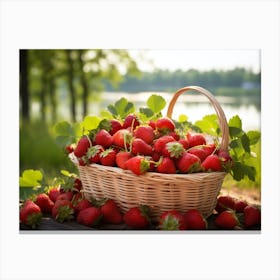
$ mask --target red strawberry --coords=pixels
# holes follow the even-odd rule
[[[53,205],[54,207],[54,202],[50,199],[48,195],[44,193],[40,193],[42,194],[38,194],[34,202],[38,205],[43,213],[51,213],[52,211]]]
[[[40,224],[42,217],[42,215],[40,207],[32,201],[31,200],[27,200],[24,204],[20,210],[20,222],[23,224],[30,226],[34,229],[35,228]]]
[[[74,193],[71,191],[65,191],[67,192],[63,192],[56,198],[56,202],[58,200],[66,200],[71,201],[73,197]]]
[[[120,123],[121,122],[115,119],[111,119],[113,120],[110,120],[111,128],[109,131],[110,134],[113,135],[119,130],[122,129],[122,124]]]
[[[84,209],[80,211],[77,217],[77,222],[79,223],[90,227],[95,226],[99,223],[102,217],[102,214],[100,209],[92,206],[91,207]]]
[[[216,145],[214,144],[205,144],[207,145],[203,145],[201,146],[204,151],[205,151],[208,157],[210,155],[213,154],[216,149]]]
[[[176,210],[172,210],[164,212],[160,217],[159,226],[159,228],[162,230],[183,230],[187,229],[187,225],[183,215],[179,212]]]
[[[189,144],[189,146],[192,147],[200,145],[204,145],[206,144],[206,140],[204,136],[202,135],[204,134],[196,133],[189,133],[188,132],[187,137]]]
[[[233,228],[239,225],[239,221],[234,212],[229,210],[227,210],[222,212],[216,217],[216,218],[214,222],[219,228],[226,229],[235,229]]]
[[[69,154],[73,152],[74,152],[75,148],[73,144],[69,144],[71,145],[66,145],[65,148],[64,147],[66,153]]]
[[[162,132],[165,131],[174,131],[175,127],[175,124],[174,123],[170,118],[166,117],[161,117],[163,118],[159,118],[156,122],[156,128],[159,129],[157,130]]]
[[[132,142],[131,146],[131,150],[134,155],[140,154],[138,155],[143,155],[147,156],[152,155],[153,151],[152,147],[143,140],[139,138],[135,138]]]
[[[74,218],[73,216],[74,212],[74,208],[72,204],[69,200],[63,200],[61,199],[56,201],[53,208],[52,209],[52,215],[57,221],[62,222],[67,221],[65,220],[70,220]]]
[[[215,209],[219,213],[223,211],[232,209],[233,211],[235,208],[235,199],[230,196],[220,196],[219,198],[218,196],[217,203]]]
[[[186,212],[184,216],[185,222],[186,220],[187,229],[194,230],[202,230],[207,229],[208,225],[207,222],[199,211],[195,209],[191,209]]]
[[[167,135],[172,136],[177,142],[180,138],[180,135],[174,131],[169,131],[164,135]]]
[[[189,148],[189,144],[187,139],[182,139],[184,138],[180,139],[179,138],[178,142],[181,143],[184,148],[184,149],[188,149]]]
[[[78,161],[80,166],[86,166],[88,162],[86,157],[84,156],[78,159]]]
[[[182,156],[185,150],[182,144],[176,141],[172,142],[167,142],[162,150],[162,155],[167,157],[174,158],[178,159],[179,158]]]
[[[174,161],[168,157],[162,157],[164,158],[160,159],[159,163],[156,168],[156,171],[160,173],[169,174],[175,174],[176,172],[176,167]]]
[[[104,221],[111,224],[118,224],[122,223],[123,220],[122,215],[117,205],[114,200],[110,199],[107,199],[100,209],[103,216]]]
[[[227,171],[231,169],[233,164],[233,161],[231,157],[228,152],[229,151],[219,150],[217,153],[218,156],[220,160],[221,164],[224,169],[225,170]]]
[[[134,132],[134,136],[143,140],[148,144],[151,144],[154,139],[155,135],[154,136],[154,131],[152,127],[148,125],[141,125],[137,127]]]
[[[154,131],[156,128],[156,121],[152,120],[150,120],[149,119],[148,124]]]
[[[149,227],[150,223],[150,219],[149,214],[150,216],[150,210],[149,206],[144,205],[140,205],[142,206],[132,208],[130,209],[124,214],[123,219],[124,221],[127,225],[136,229],[144,229]]]
[[[88,149],[92,144],[90,141],[90,140],[87,136],[83,136],[78,142],[78,143],[74,151],[74,155],[79,158],[85,155]]]
[[[100,163],[105,166],[115,166],[115,161],[117,152],[114,149],[110,148],[108,149],[107,149],[100,154]]]
[[[107,148],[108,148],[112,145],[113,141],[112,135],[107,131],[105,129],[101,129],[96,135],[95,137],[95,141],[97,145],[100,145],[106,149]]]
[[[139,156],[135,156],[127,160],[125,164],[125,169],[127,169],[133,172],[134,174],[139,175],[143,174],[149,170],[150,166],[150,162],[147,160],[146,160],[144,156],[137,155]]]
[[[56,201],[58,196],[61,194],[60,189],[59,187],[54,187],[50,189],[49,188],[48,194],[49,198],[54,202]]]
[[[74,206],[75,214],[77,214],[81,211],[87,208],[92,207],[92,204],[86,199],[82,199],[78,201]]]
[[[199,171],[201,167],[201,163],[199,158],[195,155],[191,154],[187,152],[184,152],[182,156],[182,157],[177,160],[176,161],[176,165],[178,169],[181,173],[190,173]]]
[[[202,166],[204,170],[209,171],[222,171],[222,167],[221,162],[218,156],[214,154],[213,155],[209,155],[202,163],[201,166]]]
[[[123,151],[119,151],[116,155],[116,162],[117,166],[123,169],[126,169],[125,165],[126,161],[132,157],[132,154],[129,152]]]
[[[127,129],[119,129],[113,136],[113,145],[114,145],[121,148],[129,147],[132,139],[132,133]]]
[[[89,161],[89,162],[94,163],[99,163],[100,161],[100,153],[104,151],[104,148],[100,145],[95,145],[91,147],[90,147],[87,152],[87,154],[86,154]]]
[[[73,185],[74,189],[73,190],[77,192],[79,192],[82,188],[82,183],[80,179],[79,178],[75,178],[74,183],[74,187]]]
[[[242,200],[239,200],[235,201],[234,209],[237,213],[241,213],[243,212],[245,207],[248,206],[247,202]]]
[[[161,153],[163,149],[168,142],[174,142],[175,140],[172,136],[166,135],[167,136],[162,136],[156,140],[154,142],[154,148],[155,152],[160,153]]]
[[[245,207],[243,213],[244,211],[244,223],[245,227],[249,227],[254,226],[260,224],[261,220],[261,213],[259,209],[253,206],[248,205],[248,206]]]
[[[137,116],[133,114],[130,114],[127,116],[126,117],[123,124],[123,128],[127,128],[133,126],[133,130],[134,129],[138,126],[141,124],[140,123]]]
[[[200,147],[194,147],[190,149],[189,148],[188,153],[189,153],[193,154],[200,158],[200,161],[203,162],[207,156],[207,154],[205,150]]]

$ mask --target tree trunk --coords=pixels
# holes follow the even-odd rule
[[[71,50],[66,50],[66,53],[68,65],[68,85],[70,93],[70,103],[71,116],[72,122],[76,122],[76,96],[74,86],[74,72],[73,61],[71,57]]]
[[[49,82],[49,91],[50,97],[51,109],[52,121],[54,124],[57,120],[57,109],[56,92],[56,88],[55,81],[53,77],[50,77]]]
[[[47,85],[47,80],[46,75],[44,70],[41,77],[41,83],[42,85],[40,94],[40,98],[41,114],[41,118],[42,122],[46,122],[46,103]]]
[[[30,119],[29,100],[29,88],[28,69],[28,50],[20,50],[20,88],[21,106],[22,116],[25,120],[29,121]]]

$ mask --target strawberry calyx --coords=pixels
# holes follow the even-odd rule
[[[26,224],[32,228],[33,229],[37,228],[40,223],[42,219],[42,213],[39,212],[35,213],[29,214],[26,220]]]
[[[151,209],[148,205],[140,204],[139,207],[139,209],[143,217],[144,216],[146,218],[150,226],[151,222],[151,218],[150,217],[151,213]]]
[[[166,150],[167,150],[170,157],[173,158],[177,158],[181,157],[184,151],[183,145],[181,143],[177,142],[168,142],[166,145]]]
[[[59,222],[70,221],[68,220],[74,219],[74,212],[73,208],[69,207],[69,205],[61,205],[58,210],[58,212],[56,216],[55,215],[55,219]]]

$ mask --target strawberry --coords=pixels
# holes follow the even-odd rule
[[[121,148],[128,148],[130,145],[132,138],[132,133],[127,129],[119,129],[113,136],[113,145],[114,145]]]
[[[119,151],[116,155],[116,162],[117,166],[123,169],[126,169],[125,165],[126,161],[132,157],[132,154],[129,152],[123,151]]]
[[[90,163],[99,163],[100,161],[100,153],[104,151],[104,148],[100,145],[95,145],[91,147],[90,147],[87,152],[86,155]]]
[[[189,147],[189,143],[187,139],[182,138],[178,140],[179,144],[180,142],[184,148],[184,149],[188,149]]]
[[[48,195],[44,193],[42,193],[37,195],[35,200],[34,202],[40,207],[41,211],[41,212],[46,213],[51,213],[52,209],[54,205],[54,202],[50,199]]]
[[[220,213],[219,214],[216,218],[214,222],[219,228],[226,229],[235,229],[233,228],[239,225],[239,221],[234,212],[230,210],[227,210]]]
[[[127,169],[133,172],[134,174],[139,175],[143,174],[149,170],[150,166],[150,162],[147,160],[146,160],[144,156],[138,155],[139,156],[135,156],[129,159],[125,162],[125,169]]]
[[[150,120],[149,119],[148,124],[154,131],[156,128],[156,121],[152,120]]]
[[[165,144],[164,148],[162,150],[162,155],[166,157],[175,158],[177,159],[181,157],[183,154],[185,150],[182,144],[177,141],[172,141],[174,142],[169,142]]]
[[[222,171],[222,167],[221,162],[218,156],[214,154],[213,155],[209,155],[202,163],[201,166],[202,166],[204,170],[209,171]]]
[[[54,187],[48,190],[48,195],[50,199],[54,202],[56,201],[58,196],[61,194],[60,189],[59,187]]]
[[[204,145],[206,144],[206,140],[204,136],[202,135],[204,134],[196,133],[189,133],[187,134],[187,138],[189,145],[189,147],[192,147],[200,145]]]
[[[84,156],[78,159],[78,161],[79,165],[82,166],[86,166],[88,162],[86,157]]]
[[[95,137],[95,141],[97,145],[100,145],[105,148],[104,149],[108,148],[112,145],[113,141],[112,135],[107,131],[104,129],[100,129],[102,130],[98,131]]]
[[[260,224],[261,220],[261,213],[259,209],[253,206],[248,205],[248,206],[245,207],[243,213],[244,211],[244,223],[245,227],[251,227]]]
[[[243,212],[245,207],[248,206],[247,202],[242,200],[236,200],[234,205],[234,209],[237,213],[241,213]]]
[[[177,160],[176,161],[176,165],[178,169],[181,173],[190,173],[199,171],[201,167],[201,163],[199,158],[195,155],[191,154],[187,152],[184,152],[182,156],[182,157]]]
[[[155,124],[158,131],[163,132],[170,131],[174,131],[175,127],[175,124],[174,123],[170,118],[166,117],[161,117],[163,118],[159,118],[156,122],[156,124]]]
[[[205,151],[207,156],[208,156],[214,153],[216,149],[216,145],[214,144],[205,144],[207,145],[202,145],[201,148]]]
[[[160,217],[159,225],[159,229],[164,230],[183,230],[187,229],[187,225],[183,215],[179,212],[176,210],[171,210],[163,213]]]
[[[189,153],[193,154],[200,158],[200,161],[203,162],[207,156],[207,155],[206,151],[202,148],[198,146],[199,147],[192,147],[192,148],[188,150],[188,154]]]
[[[20,222],[23,224],[30,226],[34,229],[35,228],[40,224],[42,217],[42,213],[40,207],[32,201],[30,200],[26,200],[24,204],[20,210]]]
[[[145,205],[141,205],[138,207],[134,207],[130,209],[124,214],[123,219],[124,221],[127,225],[136,229],[143,229],[148,228],[151,222],[150,221],[150,216],[149,218],[150,213],[150,209],[149,206]]]
[[[73,190],[77,192],[81,191],[82,187],[82,183],[80,179],[79,178],[75,178],[74,183]]]
[[[199,211],[195,209],[190,209],[192,210],[188,210],[184,215],[184,217],[187,227],[187,229],[194,230],[202,230],[207,229],[208,225],[207,222]]]
[[[167,135],[172,136],[177,142],[180,138],[180,136],[177,132],[173,131],[169,131],[163,135]]]
[[[74,204],[74,210],[76,215],[81,211],[87,208],[92,207],[92,204],[86,199],[82,199],[78,201],[76,202],[78,203]]]
[[[89,138],[90,137],[84,136],[78,141],[78,143],[74,151],[74,155],[79,158],[85,155],[88,149],[92,144]]]
[[[156,167],[156,171],[160,173],[169,174],[175,174],[176,172],[176,167],[174,162],[171,158],[167,157],[162,157],[159,162],[157,166]]]
[[[71,191],[65,191],[67,192],[62,192],[61,194],[57,196],[56,201],[59,200],[66,200],[71,201],[73,197],[74,193]]]
[[[90,227],[95,226],[99,223],[102,217],[102,214],[100,209],[96,207],[92,206],[90,207],[89,207],[80,211],[76,219],[78,223],[85,225]]]
[[[127,128],[133,126],[133,130],[134,129],[138,126],[141,124],[140,123],[138,117],[134,114],[130,114],[126,116],[123,124],[123,128]]]
[[[110,120],[111,129],[109,131],[110,134],[113,135],[119,130],[123,128],[121,123],[119,123],[121,122],[115,119],[111,119],[113,120]]]
[[[110,199],[106,199],[104,203],[101,207],[100,209],[103,216],[104,221],[111,224],[118,224],[122,223],[123,219],[122,215],[117,205],[114,200]]]
[[[70,154],[70,153],[74,152],[75,148],[74,144],[69,144],[71,145],[66,145],[64,149],[66,153],[66,154]]]
[[[153,151],[152,147],[145,142],[145,141],[140,138],[135,138],[132,142],[131,146],[131,150],[134,155],[136,155],[138,154],[147,156],[152,155]]]
[[[162,136],[154,141],[154,148],[155,152],[160,153],[161,153],[163,149],[168,142],[174,142],[175,140],[172,136],[166,135],[164,136]]]
[[[141,125],[137,127],[134,132],[134,136],[143,140],[148,144],[151,144],[153,142],[155,135],[154,136],[154,131],[152,127],[148,125]]]
[[[64,200],[60,199],[56,201],[53,208],[52,209],[52,215],[57,221],[62,222],[73,219],[74,210],[74,206],[72,204],[69,200]]]
[[[234,210],[235,208],[235,199],[230,196],[220,196],[219,198],[218,196],[217,203],[215,209],[219,213],[226,210]]]
[[[105,166],[115,166],[115,160],[117,152],[114,149],[110,148],[108,149],[107,149],[101,153],[100,154],[100,163]]]
[[[233,164],[233,160],[229,154],[228,151],[222,150],[218,150],[217,154],[220,160],[222,166],[224,170],[228,171],[232,168]]]

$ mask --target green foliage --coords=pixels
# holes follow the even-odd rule
[[[153,94],[153,95],[150,96],[147,101],[147,105],[150,110],[155,113],[158,113],[162,111],[166,105],[166,101],[165,100],[162,96]]]
[[[117,101],[116,101],[114,105],[109,105],[108,108],[109,111],[115,118],[122,119],[129,114],[134,112],[135,111],[135,107],[133,103],[128,101],[126,98],[122,98]]]

